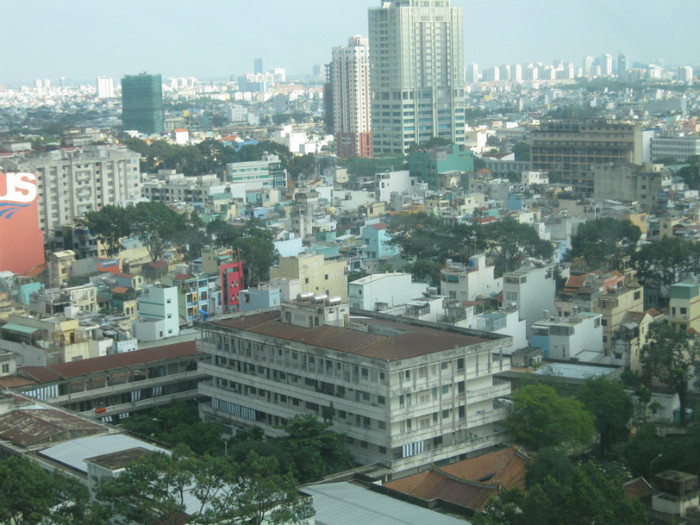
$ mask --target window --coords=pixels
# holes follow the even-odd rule
[[[3,364],[2,367],[2,373],[5,374],[9,373],[9,364]]]
[[[687,308],[683,307],[680,307],[680,314],[682,315],[686,315],[687,313]]]

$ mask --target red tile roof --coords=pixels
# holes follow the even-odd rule
[[[204,355],[197,351],[195,340],[167,345],[105,356],[49,366],[31,366],[19,368],[21,374],[42,383],[58,381],[62,379],[97,373],[109,370],[181,357]]]
[[[131,288],[120,286],[116,286],[111,289],[112,294],[113,293],[118,294],[122,294],[127,293],[130,289]]]
[[[370,226],[375,229],[378,230],[383,230],[387,229],[387,224],[380,222],[381,223],[371,224]]]

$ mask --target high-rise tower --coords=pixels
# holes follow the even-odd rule
[[[412,143],[421,143],[433,137],[440,137],[457,144],[464,144],[464,94],[463,13],[461,8],[450,6],[449,0],[384,0],[381,7],[369,9],[370,70],[372,95],[372,126],[373,148],[375,154],[405,152]]]
[[[337,156],[344,158],[355,156],[366,157],[372,154],[370,126],[370,90],[369,67],[369,46],[367,38],[355,36],[349,39],[347,46],[340,46],[333,48],[333,58],[329,68],[329,81],[332,91],[334,133],[336,138]]]
[[[163,122],[164,116],[161,75],[149,75],[145,73],[137,75],[126,75],[121,79],[122,93],[122,115],[123,129],[128,130],[134,129],[146,134],[155,134],[163,132]]]

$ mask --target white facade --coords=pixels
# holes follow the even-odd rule
[[[602,314],[587,312],[579,312],[578,314],[565,318],[551,317],[537,321],[532,325],[531,334],[531,345],[543,349],[544,359],[568,360],[585,351],[591,352],[595,355],[603,355],[603,327],[601,322]]]
[[[413,298],[420,296],[425,289],[425,283],[413,283],[411,274],[397,272],[391,273],[372,274],[349,283],[348,301],[351,309],[359,309],[371,311],[381,311],[391,307],[405,304]]]
[[[526,320],[528,333],[533,323],[541,319],[545,310],[553,314],[555,310],[555,286],[554,269],[552,265],[544,265],[537,267],[526,265],[517,271],[504,274],[503,279],[503,303],[507,306],[513,304],[517,307],[521,319]]]
[[[412,143],[420,143],[437,136],[456,144],[464,144],[464,59],[463,16],[462,7],[451,7],[449,0],[396,0],[382,2],[381,7],[369,9],[370,70],[372,91],[372,141],[374,154],[405,152]]]
[[[275,165],[280,163],[279,156],[270,154],[264,156],[260,161],[240,162],[226,164],[225,175],[225,181],[244,186],[248,190],[259,190],[265,187],[276,187],[273,172],[275,168],[270,168],[271,164]],[[284,180],[280,187],[286,186],[286,170],[284,170]]]
[[[469,319],[465,327],[512,337],[512,344],[508,347],[504,347],[503,352],[511,355],[514,351],[528,346],[526,326],[525,320],[521,320],[517,309],[514,308],[510,309],[501,309],[495,312],[485,313],[474,316]]]
[[[133,331],[136,338],[140,341],[153,341],[179,335],[178,290],[177,286],[154,285],[145,288],[138,300],[139,318],[134,324]]]
[[[489,297],[500,292],[503,286],[503,279],[494,277],[494,266],[486,264],[486,254],[477,254],[470,257],[468,265],[448,261],[447,265],[441,270],[441,280],[440,287],[442,295],[452,299],[464,301],[473,301],[480,297]]]
[[[97,89],[97,98],[99,99],[114,98],[115,95],[114,90],[114,79],[109,77],[99,77],[96,79]]]
[[[71,223],[89,211],[95,211],[106,205],[114,205],[120,201],[139,198],[141,190],[140,155],[122,146],[85,146],[68,148],[3,160],[3,168],[8,171],[17,171],[35,173],[37,178],[39,226],[46,233],[52,232],[58,226]]]
[[[549,178],[547,172],[537,171],[528,171],[521,172],[521,184],[528,186],[531,185],[545,185],[549,184]]]
[[[677,161],[684,162],[690,157],[700,155],[700,138],[694,137],[655,137],[651,139],[651,160],[655,161],[666,158],[673,158]]]
[[[371,131],[370,108],[369,53],[369,43],[367,37],[355,36],[348,40],[348,46],[334,47],[332,53],[332,61],[330,65],[330,76],[333,98],[334,131],[338,140],[339,134],[351,134],[354,138],[354,156],[361,156],[360,143],[360,133],[367,133]],[[337,151],[341,152],[340,144]]]
[[[169,203],[180,202],[190,203],[197,202],[206,202],[209,196],[219,193],[225,193],[226,186],[215,174],[202,175],[194,177],[187,177],[183,174],[179,174],[172,170],[159,170],[157,175],[149,175],[142,185],[141,190],[141,196],[149,200]]]
[[[418,177],[411,177],[408,170],[394,171],[376,174],[377,181],[376,194],[378,201],[391,202],[391,193],[404,194],[413,194],[418,182]]]

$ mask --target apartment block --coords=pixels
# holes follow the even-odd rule
[[[286,288],[279,280],[286,280],[298,281],[298,289],[294,288],[296,292],[310,292],[317,295],[324,294],[330,297],[340,297],[347,302],[348,287],[347,282],[347,265],[345,261],[325,260],[324,255],[314,254],[302,254],[294,257],[283,257],[279,259],[278,266],[270,267],[270,279],[273,286]],[[286,295],[283,290],[283,297],[294,297],[294,295]]]
[[[594,181],[591,169],[593,165],[615,163],[628,163],[641,164],[643,159],[642,129],[637,125],[600,120],[590,121],[553,121],[545,122],[531,132],[531,170],[561,172],[563,182],[573,186],[576,191],[587,194],[592,194]]]
[[[671,285],[670,290],[669,311],[670,313],[668,321],[675,328],[682,330],[694,330],[700,332],[700,286],[696,283],[684,282]]]
[[[513,306],[517,308],[521,319],[526,320],[527,331],[529,336],[532,325],[543,317],[543,311],[553,313],[555,306],[555,293],[556,289],[553,266],[548,264],[540,265],[525,265],[516,271],[503,274],[503,304],[508,307]]]
[[[685,162],[689,157],[696,156],[700,156],[700,137],[694,136],[685,136],[683,137],[653,137],[651,140],[651,160],[655,161],[672,158],[679,162]]]
[[[471,256],[467,265],[448,260],[445,267],[440,270],[440,292],[451,299],[457,299],[463,301],[474,301],[479,297],[490,297],[501,291],[503,286],[503,278],[494,278],[494,265],[487,265],[485,253]]]
[[[425,288],[425,283],[413,283],[411,273],[392,272],[390,273],[377,273],[366,276],[349,283],[348,288],[349,305],[351,309],[374,311],[381,311],[396,306],[405,304],[415,298],[420,297]]]
[[[647,211],[656,211],[667,203],[667,198],[662,198],[663,192],[670,190],[672,183],[672,172],[661,165],[645,164],[641,165],[627,164],[605,164],[592,167],[594,183],[593,197],[597,203],[609,199],[628,203],[636,202]]]
[[[4,169],[36,174],[37,179],[39,226],[46,234],[50,234],[60,226],[74,223],[75,219],[82,217],[86,212],[95,211],[106,205],[114,205],[120,201],[139,198],[141,193],[140,155],[121,146],[88,146],[67,148],[3,160]]]
[[[370,106],[371,97],[370,86],[369,47],[368,39],[360,36],[354,36],[348,40],[348,46],[333,47],[332,61],[329,67],[329,80],[332,92],[333,120],[337,155],[342,158],[355,157],[368,157],[372,156]]]
[[[532,347],[542,348],[544,359],[568,360],[578,356],[585,351],[590,351],[597,355],[602,354],[603,348],[601,314],[586,312],[581,312],[575,315],[565,318],[553,317],[543,318],[532,324],[530,343]]]
[[[283,303],[281,308],[259,313],[215,319],[197,325],[202,331],[199,349],[212,357],[211,363],[200,366],[213,379],[200,385],[200,394],[211,399],[210,404],[200,404],[202,417],[223,423],[230,432],[256,424],[270,436],[281,435],[280,425],[297,414],[309,414],[331,421],[333,430],[344,434],[357,460],[363,463],[385,461],[398,471],[473,452],[500,443],[503,436],[498,425],[507,415],[496,399],[510,394],[510,384],[494,381],[494,374],[509,370],[509,359],[500,354],[511,338],[483,332],[443,327],[376,314],[355,319],[348,316],[343,304],[303,297],[299,302]]]
[[[138,299],[139,320],[133,326],[134,336],[141,341],[153,341],[179,335],[178,290],[177,286],[169,286],[162,284],[147,286]]]

